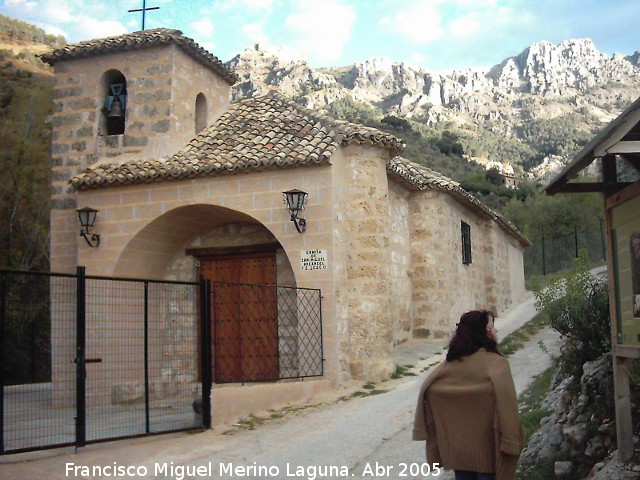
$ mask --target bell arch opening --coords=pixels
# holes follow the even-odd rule
[[[125,133],[127,102],[128,97],[127,92],[127,82],[123,73],[116,69],[112,69],[104,73],[101,78],[99,85],[99,94],[98,105],[100,105],[99,126],[98,132],[101,136],[120,135]]]

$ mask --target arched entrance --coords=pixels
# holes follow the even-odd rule
[[[172,279],[188,281],[198,280],[198,259],[225,254],[256,253],[268,248],[276,251],[277,275],[277,283],[292,286],[296,283],[288,256],[273,233],[257,220],[249,215],[238,211],[214,205],[197,204],[176,208],[162,214],[142,228],[126,245],[119,256],[113,271],[114,276],[132,276],[156,279]]]
[[[209,205],[192,205],[175,209],[162,215],[141,230],[129,243],[118,260],[115,275],[132,275],[131,267],[141,270],[134,275],[167,280],[193,281],[203,278],[212,283],[211,305],[212,361],[214,382],[221,383],[256,381],[274,381],[300,371],[298,357],[300,352],[297,315],[292,315],[297,307],[297,296],[293,271],[287,255],[275,236],[263,225],[248,215],[227,208]]]

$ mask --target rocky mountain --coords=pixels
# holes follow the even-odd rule
[[[429,128],[453,128],[464,139],[490,132],[524,145],[531,144],[527,128],[531,122],[556,122],[566,117],[574,118],[576,128],[585,134],[570,147],[578,147],[640,95],[640,50],[628,56],[617,54],[611,57],[598,51],[591,39],[577,39],[558,43],[540,42],[490,68],[439,73],[382,58],[375,58],[345,67],[326,69],[315,69],[305,60],[283,60],[277,52],[267,50],[258,45],[239,54],[228,63],[241,78],[233,93],[235,100],[266,93],[269,89],[275,89],[309,107],[326,109],[335,114],[337,103],[351,102],[371,109],[374,117],[396,116]],[[512,163],[521,172],[530,170],[546,161],[546,165],[562,165],[570,156],[569,148],[545,151],[533,146],[530,161],[514,160],[507,151],[495,158],[487,158],[486,152],[466,152],[468,157],[486,163],[497,160],[505,167]],[[548,169],[542,166],[537,175],[548,175]],[[474,140],[466,140],[467,151]]]

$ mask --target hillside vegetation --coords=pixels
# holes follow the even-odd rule
[[[58,36],[47,34],[44,30],[26,22],[11,18],[0,14],[0,42],[4,42],[12,44],[41,45],[48,47],[58,47],[67,43],[63,36]]]
[[[50,149],[51,127],[47,121],[52,109],[52,70],[40,61],[36,54],[64,42],[63,38],[51,36],[34,26],[0,15],[2,42],[8,42],[8,48],[0,49],[0,158],[0,267],[19,269],[49,269],[48,253],[50,184]]]

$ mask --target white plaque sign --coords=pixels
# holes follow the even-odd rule
[[[327,270],[327,250],[302,250],[301,253],[301,271],[322,270]]]

